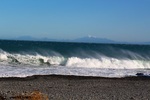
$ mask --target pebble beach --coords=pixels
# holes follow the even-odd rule
[[[146,77],[137,77],[117,78],[110,78],[94,77],[72,76],[52,75],[35,75],[37,76],[32,76],[24,78],[0,78],[0,100],[14,100],[19,97],[20,99],[16,99],[18,100],[32,100],[30,96],[35,94],[36,93],[39,95],[44,96],[40,99],[36,99],[39,100],[149,100],[150,96],[150,78]],[[25,98],[27,99],[22,99]]]

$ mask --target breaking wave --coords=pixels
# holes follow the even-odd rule
[[[34,75],[48,75],[52,74],[61,75],[69,75],[86,76],[90,76],[113,77],[119,77],[132,76],[136,76],[137,73],[142,73],[146,75],[150,76],[150,45],[142,45],[120,44],[107,44],[81,43],[49,42],[27,41],[12,41],[0,40],[0,77],[24,77]],[[141,75],[143,74],[139,74],[137,75]]]
[[[49,56],[51,55],[47,56],[41,55],[37,53],[33,55],[29,54],[13,54],[6,52],[2,50],[0,52],[0,64],[3,65],[20,66],[46,66],[50,67],[55,66],[55,67],[59,66],[70,67],[75,67],[92,68],[102,68],[119,69],[140,69],[138,68],[145,69],[149,69],[150,67],[150,61],[149,59],[145,59],[141,56],[137,54],[130,52],[125,51],[130,55],[130,58],[121,58],[123,59],[118,58],[108,57],[104,55],[98,54],[95,57],[90,55],[91,56],[85,57],[73,56],[69,57],[65,57],[60,55],[61,54],[55,53],[55,55]],[[131,57],[135,59],[130,59]],[[126,52],[124,51],[123,51],[124,53]]]

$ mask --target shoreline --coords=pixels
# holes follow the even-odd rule
[[[57,74],[59,75],[55,74],[50,74],[52,75],[35,75],[23,77],[0,77],[0,81],[3,80],[29,80],[45,77],[49,77],[58,78],[62,79],[60,78],[67,79],[72,79],[76,80],[81,79],[89,79],[87,80],[92,79],[106,79],[121,80],[150,80],[150,76],[143,76],[145,75],[141,76],[143,75],[139,76],[134,76],[120,77],[108,77],[94,76],[85,76],[71,75],[61,75]]]
[[[7,100],[16,100],[11,97],[13,97],[28,94],[28,95],[33,93],[34,91],[38,91],[38,93],[41,93],[46,96],[50,100],[67,100],[71,99],[76,100],[117,100],[115,99],[122,100],[145,100],[150,98],[150,93],[149,95],[150,89],[150,77],[145,77],[141,76],[135,77],[113,78],[97,77],[82,76],[62,75],[33,75],[35,76],[24,77],[26,78],[10,77],[0,78],[0,97],[5,97],[2,99]]]

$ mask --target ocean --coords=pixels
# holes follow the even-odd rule
[[[58,42],[50,42],[28,41],[18,41],[4,40],[0,40],[0,77],[23,77],[35,75],[68,75],[85,76],[108,77],[124,77],[142,75],[149,76],[150,74],[150,45],[144,45],[122,44],[107,44],[85,43],[80,43]]]

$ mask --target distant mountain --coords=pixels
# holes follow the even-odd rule
[[[149,45],[150,43],[150,42],[139,42],[135,44],[140,44]]]
[[[89,36],[87,37],[80,38],[73,40],[73,42],[77,42],[90,43],[118,43],[115,41],[103,38],[99,38],[91,36]]]
[[[13,38],[9,40],[20,40],[35,41],[49,41],[64,42],[74,42],[89,43],[107,43],[122,44],[139,44],[144,45],[142,44],[149,45],[150,43],[150,42],[119,42],[104,38],[100,38],[92,36],[90,36],[79,38],[72,40],[67,40],[59,39],[55,39],[45,38],[47,37],[43,38],[37,38],[29,36],[20,36],[22,37]]]
[[[23,40],[36,41],[58,41],[55,39],[44,38],[40,38],[40,39],[29,36],[22,36],[20,37],[14,38],[11,40]]]
[[[47,38],[43,38],[41,39],[37,39],[40,41],[59,41],[56,39],[51,39]]]
[[[37,41],[50,41],[65,42],[75,42],[90,43],[120,43],[112,40],[111,40],[103,38],[99,38],[91,36],[90,36],[79,38],[72,40],[65,40],[59,39],[61,40],[56,39],[42,38],[40,38],[40,39],[29,36],[23,36],[19,37],[11,39],[12,40],[22,40]]]
[[[150,44],[150,42],[146,42],[145,44]]]
[[[39,39],[29,36],[23,36],[15,38],[11,39],[13,40],[31,40],[34,41]]]

